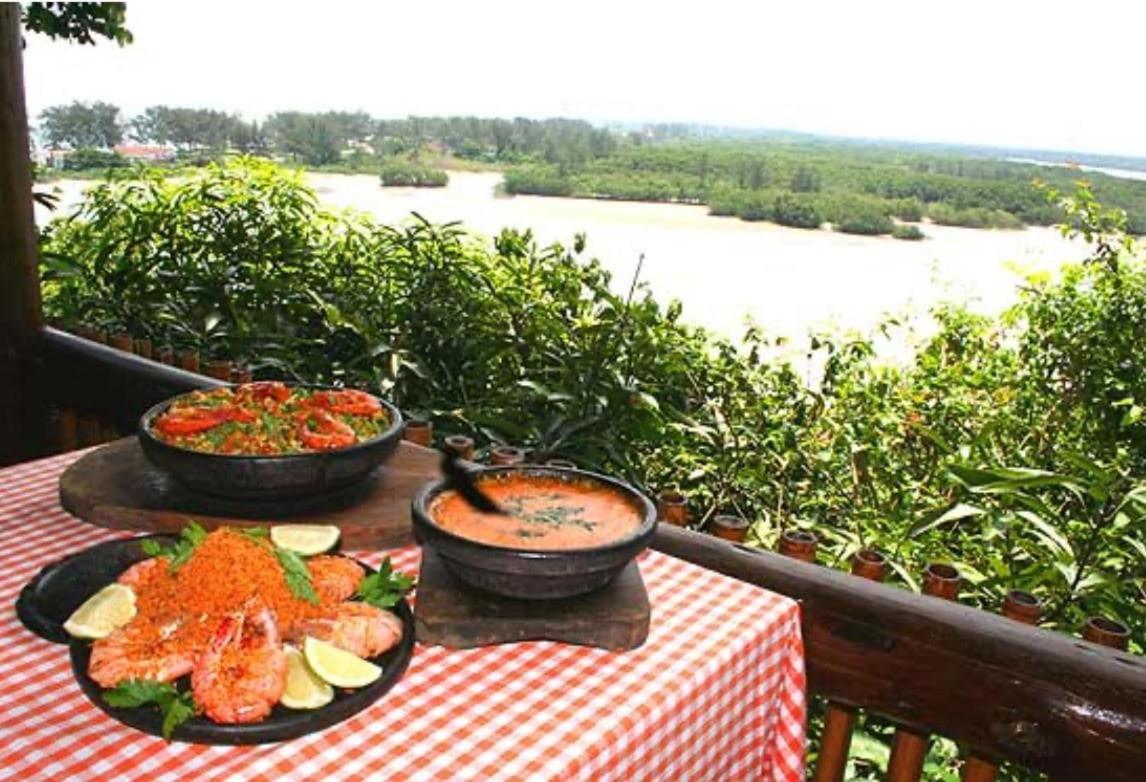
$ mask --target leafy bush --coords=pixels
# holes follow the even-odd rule
[[[876,206],[864,204],[855,204],[844,208],[832,221],[833,229],[840,232],[847,233],[869,235],[878,235],[891,233],[895,227],[890,218]]]
[[[130,166],[129,161],[114,151],[83,148],[74,151],[63,158],[63,169],[70,171],[81,171],[95,169],[125,168]]]
[[[390,159],[381,165],[378,172],[383,186],[430,187],[444,187],[448,182],[447,172],[409,161],[397,159]]]
[[[825,221],[824,216],[818,207],[816,200],[812,197],[797,194],[781,193],[775,197],[772,207],[771,220],[779,224],[794,227],[810,229],[818,228]]]
[[[905,224],[895,225],[892,231],[892,236],[897,239],[906,240],[921,240],[925,238],[925,235],[919,227],[915,225]]]
[[[1022,221],[1011,213],[1001,210],[972,207],[968,208],[957,208],[944,203],[934,203],[929,206],[927,212],[932,221],[938,224],[943,225],[977,228],[1014,229],[1023,228]]]

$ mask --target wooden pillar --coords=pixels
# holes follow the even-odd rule
[[[46,408],[28,409],[27,404],[37,396],[24,386],[31,371],[27,349],[43,327],[42,318],[34,220],[31,196],[32,178],[23,80],[21,15],[20,4],[0,2],[0,465],[30,456],[30,442],[38,436],[42,441],[46,420]]]

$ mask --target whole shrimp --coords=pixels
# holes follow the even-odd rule
[[[92,679],[102,687],[111,688],[128,679],[144,679],[165,682],[172,681],[191,672],[195,661],[195,651],[187,646],[181,639],[170,634],[129,624],[92,644],[88,672]]]
[[[304,620],[298,628],[297,635],[301,637],[310,636],[330,643],[363,658],[373,657],[395,646],[403,636],[403,627],[400,619],[392,613],[365,603],[345,602],[335,606],[325,615]]]
[[[365,575],[363,568],[356,562],[346,557],[326,555],[313,557],[307,563],[313,586],[320,599],[325,603],[339,603],[354,595]]]
[[[281,696],[285,685],[288,664],[273,613],[261,600],[253,599],[239,612],[224,617],[194,667],[191,680],[193,698],[211,720],[221,723],[244,723],[260,721],[268,715]]]

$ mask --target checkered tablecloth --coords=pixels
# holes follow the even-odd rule
[[[69,780],[105,778],[193,780],[215,779],[527,780],[803,780],[805,703],[803,657],[798,608],[793,601],[652,551],[639,561],[652,603],[652,631],[641,649],[618,653],[548,642],[533,642],[461,651],[418,645],[405,677],[375,704],[349,720],[324,731],[281,744],[250,747],[201,746],[166,742],[123,726],[88,703],[73,678],[66,648],[40,640],[18,623],[13,606],[22,585],[46,563],[121,533],[94,528],[67,515],[57,503],[58,474],[79,455],[74,453],[0,470],[0,597],[7,607],[0,630],[0,779]],[[417,572],[417,548],[389,552],[400,570]],[[384,552],[355,554],[376,565]]]

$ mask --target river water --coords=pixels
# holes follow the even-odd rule
[[[921,313],[941,299],[965,301],[981,312],[998,312],[1013,301],[1024,273],[1056,269],[1063,262],[1086,257],[1086,245],[1066,240],[1051,228],[995,231],[923,225],[927,240],[915,242],[796,229],[711,216],[700,206],[494,195],[500,174],[451,172],[449,186],[435,189],[381,188],[376,177],[308,173],[307,179],[328,206],[360,209],[390,223],[405,220],[413,210],[436,222],[459,221],[476,233],[489,237],[504,227],[532,228],[539,240],[571,243],[576,232],[588,234],[587,254],[598,257],[613,274],[617,290],[627,290],[642,253],[645,258],[640,277],[661,301],[682,300],[685,319],[731,337],[740,337],[749,316],[771,333],[797,339],[820,327],[870,330],[885,313]],[[74,203],[86,182],[60,182],[63,206]]]

